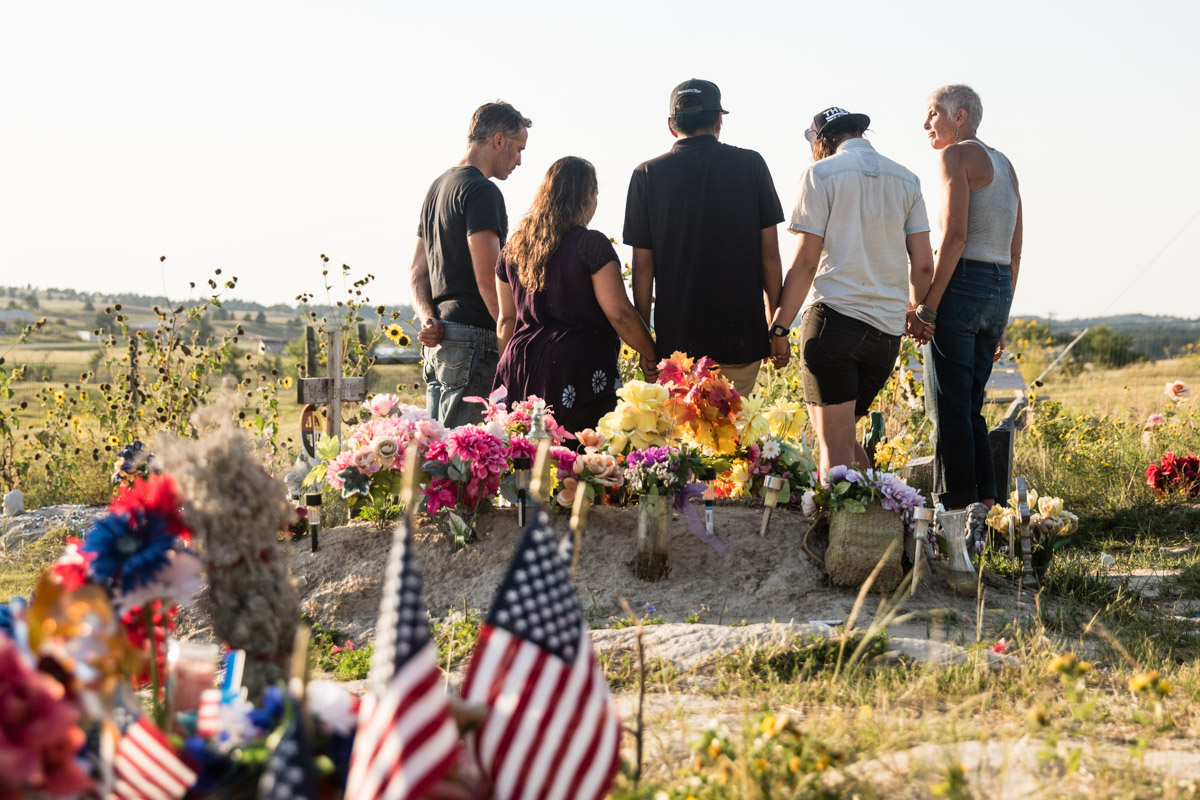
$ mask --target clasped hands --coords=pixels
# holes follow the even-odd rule
[[[907,311],[904,335],[908,336],[914,340],[918,345],[923,345],[930,341],[934,335],[936,326],[934,323],[925,323],[917,316],[916,309],[914,308]]]

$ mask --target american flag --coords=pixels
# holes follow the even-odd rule
[[[468,740],[468,747],[483,773],[490,778],[496,800],[591,800],[605,795],[618,766],[621,725],[591,645],[591,641],[570,578],[569,542],[559,545],[544,508],[536,507],[480,634],[464,683],[463,694],[466,701],[487,705],[489,715]]]
[[[259,782],[259,800],[317,800],[316,780],[311,744],[302,718],[303,710],[290,695],[285,700],[285,727],[277,734],[278,738],[266,762],[263,774]]]
[[[371,691],[363,698],[352,755],[345,797],[355,800],[398,799],[422,796],[454,766],[459,750],[459,739],[438,665],[436,650],[430,639],[421,576],[412,555],[407,524],[403,520],[396,526],[384,585],[371,672]]]
[[[116,748],[113,766],[113,783],[109,800],[180,800],[196,782],[197,775],[178,756],[165,735],[148,717],[130,709],[136,708],[136,699],[129,703],[122,703],[119,698],[113,717],[121,736]]]

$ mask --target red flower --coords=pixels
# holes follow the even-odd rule
[[[10,639],[0,634],[0,798],[22,798],[34,791],[53,796],[75,795],[90,786],[90,778],[74,759],[75,754],[85,743],[85,735],[76,723],[80,715],[77,707],[66,699],[63,686],[47,675],[32,669]]]
[[[67,537],[65,551],[51,568],[51,572],[57,582],[68,592],[72,592],[78,589],[86,582],[89,562],[95,558],[96,554],[81,551],[80,547],[84,542],[74,537]]]
[[[178,608],[173,606],[163,611],[161,600],[151,602],[153,630],[155,640],[159,675],[164,677],[166,666],[166,633],[175,631],[178,612]],[[147,629],[145,615],[142,606],[133,606],[122,618],[123,629],[134,648],[148,655],[148,646],[150,633]],[[135,688],[151,683],[148,661],[139,674],[131,678]]]
[[[165,516],[168,531],[180,537],[186,546],[191,544],[191,533],[187,528],[181,513],[182,500],[174,480],[170,475],[154,474],[145,479],[137,478],[131,487],[123,488],[118,496],[108,508],[110,513],[137,518],[139,512],[145,512]]]

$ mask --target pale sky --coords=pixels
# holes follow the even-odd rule
[[[481,102],[504,98],[534,120],[523,165],[501,185],[514,227],[550,163],[568,153],[590,159],[600,172],[601,196],[593,227],[620,238],[628,177],[637,163],[670,149],[665,120],[669,89],[691,76],[716,81],[729,111],[721,140],[763,153],[787,213],[809,152],[801,134],[815,112],[833,104],[870,115],[874,147],[920,175],[936,236],[941,203],[934,155],[921,128],[928,94],[943,83],[970,82],[984,99],[980,138],[1007,153],[1020,176],[1026,225],[1024,260],[1013,313],[1067,317],[1134,312],[1200,317],[1200,221],[1193,222],[1134,287],[1122,289],[1200,209],[1200,161],[1190,153],[1200,125],[1196,35],[1200,3],[1136,2],[821,3],[607,2],[601,4],[482,2],[25,2],[6,0],[0,8],[0,283],[170,293],[177,300],[218,266],[241,279],[237,297],[271,303],[321,289],[319,253],[377,277],[373,302],[409,302],[407,275],[419,206],[431,181],[463,156],[469,115]],[[795,241],[781,230],[786,267]]]

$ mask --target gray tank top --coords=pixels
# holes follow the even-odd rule
[[[1001,152],[972,139],[967,141],[980,146],[987,153],[993,168],[993,179],[988,185],[970,193],[967,223],[967,238],[962,258],[1007,265],[1011,260],[1011,247],[1016,221],[1019,198],[1013,180],[1008,160]]]

